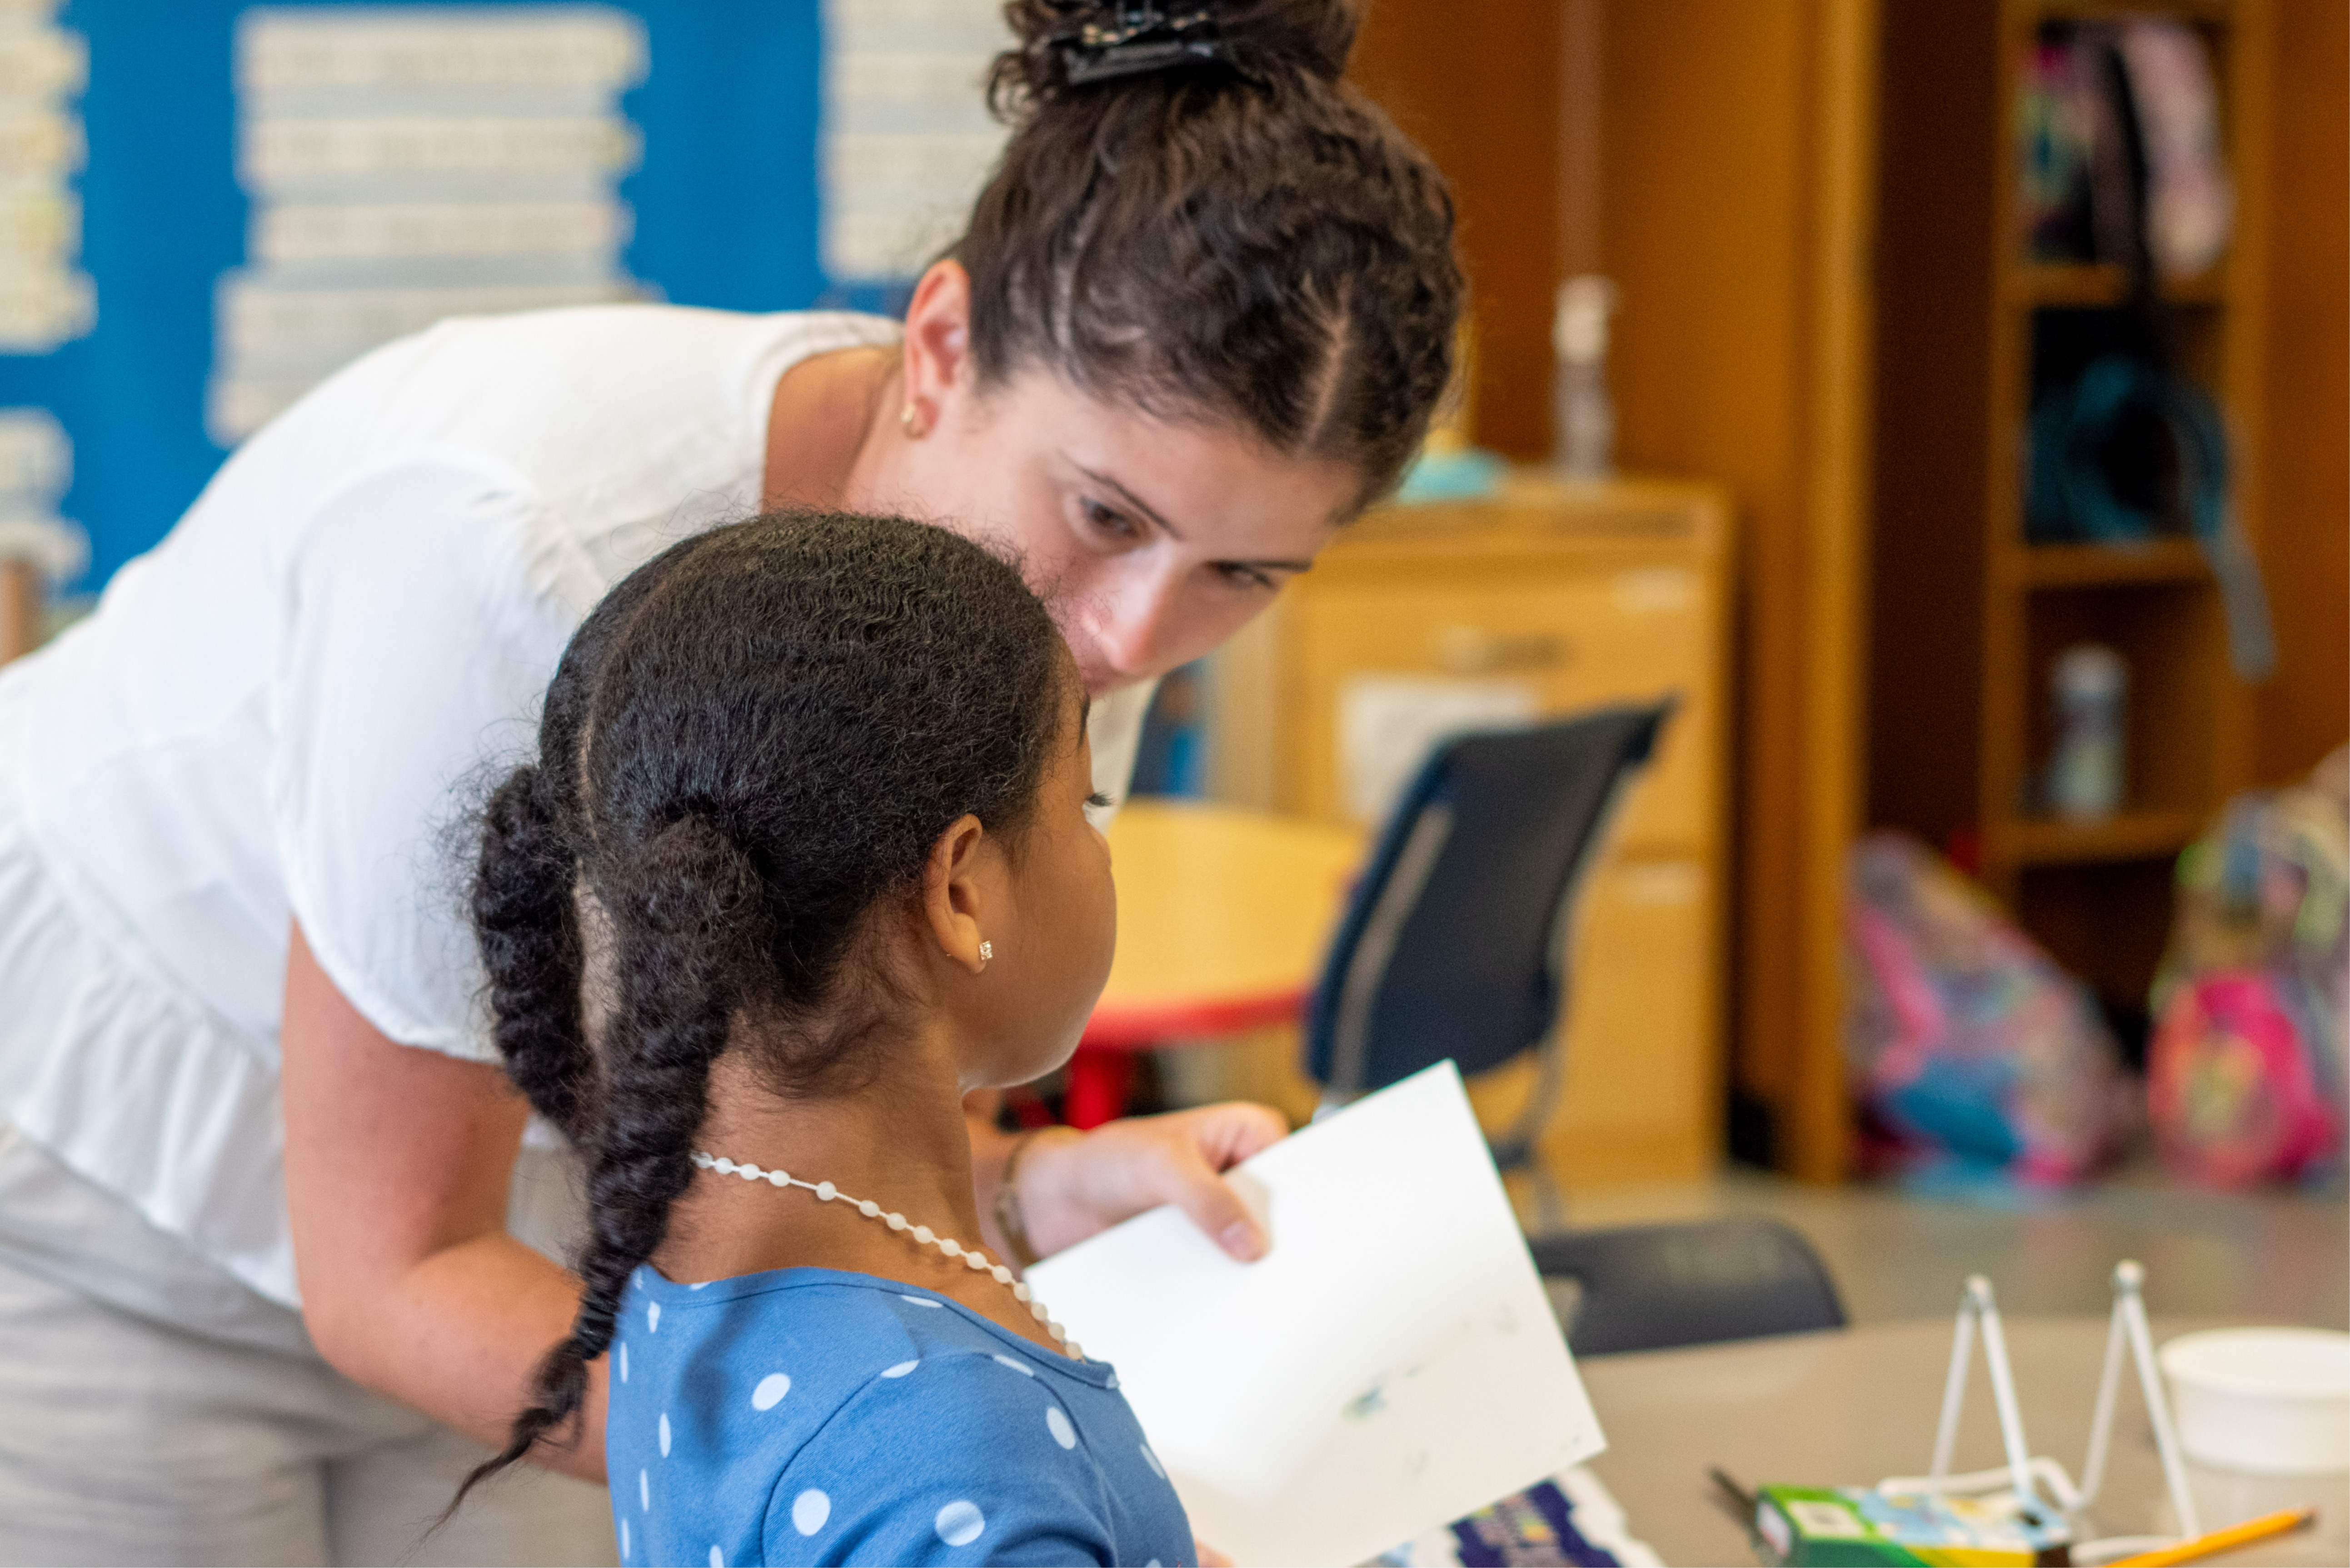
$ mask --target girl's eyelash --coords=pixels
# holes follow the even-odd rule
[[[1085,805],[1090,809],[1108,809],[1115,804],[1111,796],[1106,793],[1096,792],[1086,799]]]

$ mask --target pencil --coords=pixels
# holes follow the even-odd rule
[[[2177,1543],[2106,1563],[2106,1568],[2165,1568],[2168,1565],[2190,1562],[2260,1540],[2307,1527],[2315,1521],[2315,1508],[2281,1511]]]

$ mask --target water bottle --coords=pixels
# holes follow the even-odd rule
[[[2052,697],[2057,739],[2047,772],[2046,794],[2049,808],[2057,817],[2094,821],[2110,816],[2120,809],[2125,797],[2126,715],[2128,678],[2126,664],[2116,651],[2103,645],[2085,643],[2067,648],[2058,654],[2052,669]]]
[[[1612,472],[1615,417],[1606,371],[1609,318],[1618,300],[1616,286],[1605,276],[1585,275],[1567,280],[1558,287],[1554,321],[1555,382],[1553,390],[1554,460],[1567,474],[1579,478],[1603,478]]]

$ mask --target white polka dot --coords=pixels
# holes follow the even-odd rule
[[[660,1450],[662,1457],[668,1458],[671,1450],[671,1428],[669,1417],[665,1411],[659,1417],[658,1430]]]
[[[628,1521],[624,1518],[619,1521],[620,1540],[620,1554],[624,1558],[631,1552],[630,1536],[630,1527]]]
[[[1065,1449],[1074,1449],[1077,1439],[1074,1428],[1064,1411],[1056,1406],[1048,1406],[1045,1412],[1045,1422],[1055,1440]]]
[[[944,1506],[936,1516],[935,1528],[941,1541],[951,1547],[964,1546],[978,1539],[985,1529],[985,1521],[980,1510],[969,1501],[958,1500]]]
[[[828,1520],[831,1506],[828,1496],[821,1490],[810,1489],[800,1493],[792,1505],[792,1519],[795,1529],[803,1536],[812,1536],[821,1530]]]
[[[943,1304],[937,1301],[922,1297],[907,1294],[901,1298],[918,1305],[930,1308],[941,1308]]]
[[[1033,1369],[1019,1360],[1001,1354],[997,1354],[993,1356],[994,1362],[1032,1378],[1036,1375]]]
[[[640,1510],[649,1511],[650,1505],[649,1484],[649,1470],[640,1469],[639,1481]]]
[[[725,1568],[723,1554],[720,1546],[713,1544],[710,1550],[708,1561],[711,1568]]]
[[[1139,1445],[1141,1455],[1151,1470],[1162,1480],[1166,1479],[1167,1473],[1161,1462],[1147,1443]]]
[[[775,1373],[764,1376],[756,1386],[752,1397],[754,1408],[760,1411],[769,1410],[781,1402],[790,1390],[792,1381],[788,1375]]]
[[[656,1301],[649,1304],[647,1314],[648,1328],[650,1334],[657,1331],[661,1313],[660,1302]]]
[[[622,1342],[619,1347],[618,1365],[620,1378],[623,1383],[628,1382],[629,1372],[629,1354],[626,1343]]]
[[[880,1375],[884,1378],[899,1378],[910,1374],[920,1365],[918,1360],[908,1360],[884,1369]]]

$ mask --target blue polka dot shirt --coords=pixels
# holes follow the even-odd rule
[[[684,1287],[645,1266],[629,1287],[611,1353],[606,1458],[623,1564],[1177,1564],[1191,1562],[1193,1538],[1180,1504],[1107,1364],[1056,1356],[936,1293],[858,1273],[798,1268]]]

